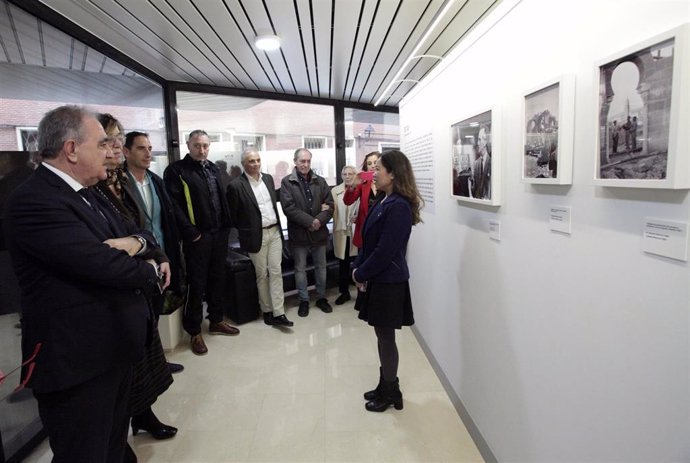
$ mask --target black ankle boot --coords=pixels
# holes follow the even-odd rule
[[[397,377],[395,381],[382,381],[378,397],[371,401],[367,402],[365,406],[366,410],[374,412],[383,412],[392,404],[396,410],[403,410],[403,399],[402,394],[399,388],[399,382]]]
[[[375,389],[365,392],[363,396],[365,400],[370,401],[375,400],[378,396],[383,380],[382,368],[380,366],[379,371],[380,373],[379,380],[378,384]]]
[[[153,437],[158,440],[161,440],[171,438],[175,436],[177,432],[177,428],[163,424],[158,419],[150,407],[145,411],[132,417],[131,423],[133,435],[137,435],[140,429],[147,432]]]

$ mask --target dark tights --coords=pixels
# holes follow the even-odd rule
[[[383,378],[386,381],[394,381],[397,377],[397,373],[399,361],[399,355],[395,340],[395,329],[391,328],[375,327],[375,331],[378,341],[378,349]]]

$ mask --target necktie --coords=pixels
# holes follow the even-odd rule
[[[78,193],[86,200],[90,207],[101,219],[105,221],[109,228],[112,233],[114,233],[113,227],[108,218],[103,212],[98,203],[98,200],[95,193],[89,188],[82,188]]]

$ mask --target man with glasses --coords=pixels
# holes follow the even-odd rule
[[[223,189],[219,179],[218,169],[213,162],[208,160],[210,141],[208,134],[202,130],[194,130],[189,134],[187,145],[189,152],[184,158],[169,165],[164,172],[164,183],[178,210],[176,215],[179,219],[178,226],[182,236],[187,275],[188,290],[187,299],[183,313],[183,327],[191,337],[191,351],[197,355],[205,355],[208,350],[201,333],[201,326],[203,319],[203,299],[206,298],[210,334],[227,335],[231,336],[239,334],[239,330],[223,320],[224,310],[224,297],[225,271],[230,223],[229,210]]]

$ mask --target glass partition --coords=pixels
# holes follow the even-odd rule
[[[241,151],[251,146],[256,147],[261,153],[262,171],[273,175],[276,188],[280,187],[281,179],[294,169],[293,155],[296,148],[305,147],[312,152],[312,169],[333,186],[336,180],[334,110],[332,106],[263,99],[178,91],[177,96],[177,112],[181,157],[187,153],[185,142],[191,130],[200,129],[207,131],[211,140],[209,159],[213,161],[226,161],[230,175],[239,175]]]
[[[355,166],[359,169],[367,153],[375,151],[384,152],[388,150],[400,149],[399,115],[395,113],[388,113],[348,108],[344,111],[345,126],[346,164]]]

